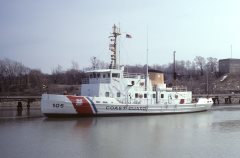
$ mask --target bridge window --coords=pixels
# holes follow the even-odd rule
[[[156,98],[156,94],[152,94],[152,97],[155,98]]]
[[[98,73],[97,76],[97,78],[100,78],[100,73]]]
[[[164,94],[161,94],[161,98],[164,98]]]
[[[112,77],[119,78],[120,78],[120,74],[118,73],[112,73]]]
[[[138,93],[135,93],[135,98],[138,98]]]
[[[108,73],[108,78],[110,78],[110,73]]]
[[[103,78],[105,78],[105,74],[103,74]]]
[[[147,94],[145,92],[144,97],[145,98],[147,98]]]
[[[105,92],[105,97],[109,97],[109,92]]]
[[[121,93],[119,92],[117,92],[117,97],[120,97],[121,95]]]

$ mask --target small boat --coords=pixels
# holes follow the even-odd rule
[[[80,88],[80,95],[70,95],[48,94],[43,94],[41,100],[41,110],[44,115],[49,116],[71,115],[82,116],[114,115],[136,115],[159,114],[180,113],[184,113],[205,111],[211,108],[213,102],[211,98],[198,98],[198,100],[192,100],[192,91],[187,91],[186,87],[181,87],[177,86],[168,88],[164,82],[164,76],[163,72],[155,70],[147,70],[146,74],[128,73],[124,71],[124,66],[120,66],[117,59],[117,37],[121,34],[118,28],[114,25],[110,38],[110,49],[112,51],[110,68],[106,69],[94,69],[86,72],[87,76]]]

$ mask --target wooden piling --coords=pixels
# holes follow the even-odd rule
[[[17,110],[22,110],[23,109],[22,104],[22,102],[20,101],[18,101],[17,108]]]

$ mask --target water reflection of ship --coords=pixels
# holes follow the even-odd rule
[[[94,125],[96,125],[97,118],[92,118],[88,117],[90,118],[82,118],[77,121],[74,127],[77,128],[88,128]]]
[[[60,118],[45,118],[44,121],[47,122],[71,122],[73,123],[73,127],[76,128],[88,128],[92,126],[92,125],[96,125],[97,119],[99,118],[84,117],[86,118],[71,117],[69,118],[64,117]]]

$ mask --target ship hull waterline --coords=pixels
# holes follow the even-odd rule
[[[209,110],[212,106],[212,100],[203,98],[204,99],[196,103],[182,104],[125,104],[113,102],[95,103],[93,98],[84,96],[59,95],[49,94],[43,94],[41,101],[41,110],[44,115],[48,117],[73,116],[81,117],[92,116],[115,116],[138,115],[150,115],[171,114],[192,113],[197,112],[201,112]]]

